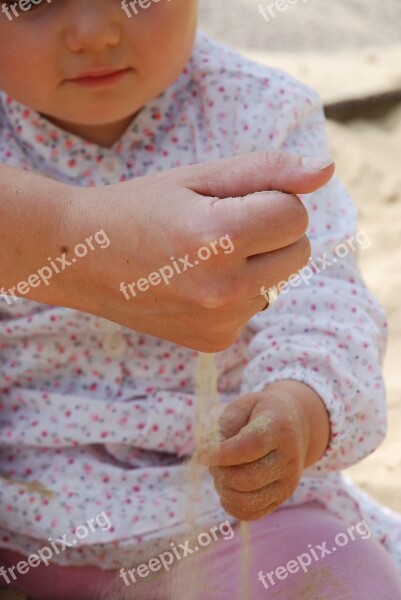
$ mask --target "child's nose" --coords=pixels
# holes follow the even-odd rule
[[[121,16],[121,11],[119,3],[113,3],[96,0],[74,0],[68,4],[68,7],[63,16],[64,29],[65,35],[65,42],[71,52],[78,52],[83,50],[94,51],[98,51],[102,50],[106,47],[113,47],[119,44],[122,35]]]

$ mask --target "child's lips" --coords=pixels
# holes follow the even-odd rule
[[[87,72],[80,75],[78,77],[69,79],[68,81],[81,85],[88,87],[97,87],[108,86],[113,85],[118,82],[133,70],[130,68],[124,68],[126,69],[112,70],[106,70],[95,72]]]

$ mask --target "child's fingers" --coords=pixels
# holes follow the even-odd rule
[[[279,478],[282,474],[283,470],[283,462],[279,459],[277,450],[274,450],[255,462],[228,467],[210,467],[209,470],[215,481],[221,485],[230,489],[245,492],[252,492],[260,489],[268,485]]]
[[[279,437],[272,418],[264,413],[256,417],[245,426],[234,436],[219,443],[211,442],[200,447],[197,453],[197,458],[200,463],[210,466],[233,466],[253,462],[264,456],[278,447]]]
[[[255,492],[243,492],[227,489],[220,489],[217,484],[216,489],[219,494],[222,506],[228,513],[242,520],[253,520],[261,517],[270,512],[270,508],[274,505],[280,505],[290,494],[290,488],[281,481],[276,481]]]
[[[185,185],[196,193],[212,197],[227,198],[250,195],[260,191],[277,190],[292,194],[305,194],[313,192],[327,183],[334,173],[334,165],[333,160],[327,157],[323,158],[310,158],[274,150],[265,152],[260,151],[193,166],[186,170],[184,168],[176,181]]]
[[[255,394],[244,396],[242,396],[228,404],[219,418],[218,422],[221,439],[222,440],[230,438],[237,434],[249,421],[252,413],[256,405],[260,400],[259,396]]]

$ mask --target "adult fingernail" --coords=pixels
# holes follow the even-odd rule
[[[333,163],[333,159],[329,157],[303,157],[303,166],[308,169],[313,170],[323,170],[329,166]]]

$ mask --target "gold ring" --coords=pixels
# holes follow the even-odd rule
[[[268,300],[266,306],[259,312],[262,312],[266,310],[272,306],[276,301],[279,295],[279,291],[277,287],[278,286],[272,286],[272,287],[268,289],[266,293]]]

